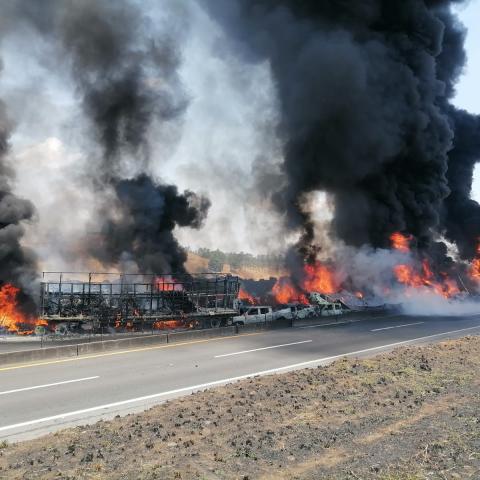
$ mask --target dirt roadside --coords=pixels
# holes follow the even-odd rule
[[[247,380],[165,403],[144,413],[67,430],[32,441],[11,445],[0,444],[0,479],[289,479],[453,479],[480,478],[480,337],[466,337],[430,346],[401,348],[389,353],[365,360],[344,359],[328,366]]]

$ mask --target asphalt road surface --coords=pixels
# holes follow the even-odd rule
[[[114,352],[0,368],[0,439],[10,442],[34,437],[69,426],[83,424],[143,410],[168,399],[254,375],[276,373],[324,364],[346,355],[359,356],[373,355],[405,344],[434,342],[471,334],[480,334],[480,314],[462,317],[426,317],[387,315],[359,322],[326,326],[301,327],[175,344],[141,348],[131,351]]]
[[[153,334],[158,334],[169,333],[166,329],[165,331],[156,331],[153,333],[150,331],[129,333],[101,334],[88,335],[88,334],[73,336],[48,336],[43,338],[39,336],[32,336],[0,335],[0,354],[4,353],[39,349],[60,346],[73,345],[85,343],[145,336],[149,336]]]

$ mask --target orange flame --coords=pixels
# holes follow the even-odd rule
[[[445,274],[441,274],[444,277],[442,281],[437,281],[434,279],[434,275],[430,267],[428,260],[424,259],[422,263],[421,273],[410,265],[404,264],[396,265],[394,268],[394,273],[398,281],[408,287],[418,289],[428,289],[439,295],[448,298],[459,293],[460,291],[456,282]]]
[[[162,321],[157,321],[153,323],[153,328],[159,330],[165,330],[179,328],[185,325],[183,323],[181,320],[160,320]]]
[[[314,291],[319,293],[330,294],[337,292],[339,288],[332,271],[327,267],[318,262],[313,265],[305,265],[304,270],[306,277],[302,286],[305,291]]]
[[[0,288],[0,328],[3,328],[12,333],[24,334],[32,334],[34,331],[34,327],[38,325],[46,326],[49,324],[44,320],[38,319],[32,316],[28,316],[21,312],[18,306],[18,301],[17,297],[20,289],[11,284],[7,283]]]
[[[392,248],[401,252],[406,253],[410,251],[410,241],[412,240],[412,236],[410,235],[403,235],[403,234],[399,232],[395,232],[390,235],[390,240],[392,244]]]
[[[297,302],[307,304],[309,303],[307,298],[304,292],[315,292],[329,294],[336,293],[339,289],[339,285],[332,270],[318,261],[314,265],[304,265],[304,278],[300,286],[296,287],[288,277],[283,277],[277,280],[277,281],[272,289],[272,293],[275,299],[279,303],[286,303]]]
[[[250,294],[245,290],[242,288],[240,288],[238,296],[239,299],[244,301],[252,305],[255,305],[256,303],[256,299]]]
[[[173,277],[169,276],[163,276],[155,279],[155,285],[158,291],[182,291],[183,289],[183,285],[177,282]]]
[[[470,277],[478,282],[480,282],[480,258],[474,258],[470,267]]]
[[[272,293],[277,303],[284,304],[293,302],[308,303],[305,295],[296,288],[288,277],[282,277],[278,279],[272,289]]]
[[[480,282],[480,240],[479,238],[476,250],[476,258],[473,259],[469,270],[469,275],[471,279],[477,282]]]

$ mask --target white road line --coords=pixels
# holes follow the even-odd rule
[[[312,340],[307,340],[303,341],[295,342],[284,344],[282,344],[271,346],[248,350],[218,355],[214,356],[214,358],[220,358],[237,355],[249,353],[259,351],[273,349],[283,347],[308,343],[312,342]]]
[[[326,326],[339,325],[344,325],[350,323],[354,323],[359,321],[361,320],[350,320],[352,321],[335,322],[324,324],[319,324],[303,326],[293,327],[296,328],[300,329],[317,328]]]
[[[296,328],[300,329],[317,328],[327,326],[339,325],[343,325],[351,323],[357,323],[363,321],[376,320],[376,319],[393,317],[394,316],[401,316],[398,314],[387,314],[389,315],[376,316],[366,320],[367,319],[355,319],[338,322],[333,322],[325,324],[320,324],[301,326],[293,327]]]
[[[14,389],[0,392],[0,395],[4,395],[33,390],[45,388],[62,385],[74,383],[91,380],[99,378],[99,376],[90,376],[92,377],[87,377],[76,379],[58,382],[47,384],[21,388]]]
[[[384,327],[370,330],[371,332],[375,332],[379,331],[392,329],[399,328],[416,325],[424,324],[426,322],[417,322],[413,323],[399,325],[386,327]]]
[[[90,413],[154,399],[186,392],[191,392],[215,386],[222,385],[257,376],[265,375],[298,368],[332,361],[347,356],[358,355],[408,344],[417,341],[422,341],[452,334],[463,332],[480,328],[480,325],[477,326],[431,335],[365,349],[312,360],[267,370],[249,373],[244,375],[219,380],[201,384],[158,393],[111,403],[74,411],[27,421],[15,424],[0,427],[1,432],[67,418],[88,413]]]

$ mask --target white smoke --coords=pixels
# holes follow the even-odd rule
[[[401,302],[401,311],[408,315],[421,315],[430,316],[434,315],[443,316],[453,316],[480,315],[480,301],[467,300],[469,298],[461,298],[449,299],[430,291],[425,290],[417,291],[412,289],[397,297],[398,301]]]

